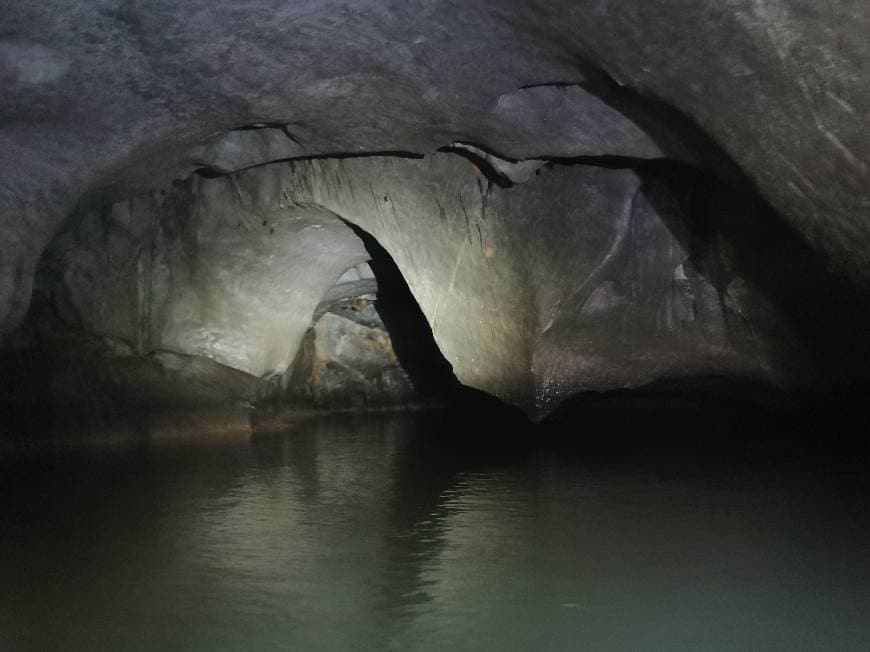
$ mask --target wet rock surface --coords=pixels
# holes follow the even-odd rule
[[[389,334],[370,299],[357,299],[337,305],[320,317],[304,338],[293,364],[281,380],[281,389],[270,397],[272,402],[301,406],[313,406],[323,409],[368,409],[425,403],[425,398],[415,391],[411,379],[397,357]]]

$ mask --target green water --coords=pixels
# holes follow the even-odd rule
[[[144,428],[133,437],[91,445],[60,440],[37,449],[10,447],[0,457],[3,514],[0,523],[0,650],[870,650],[870,511],[867,507],[868,481],[862,459],[820,460],[815,454],[728,440],[730,426],[718,429],[713,446],[695,444],[588,446],[575,437],[511,436],[422,415],[319,419],[278,433],[183,439]]]

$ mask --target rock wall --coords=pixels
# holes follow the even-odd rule
[[[389,334],[370,297],[343,302],[321,316],[303,339],[295,360],[281,380],[280,389],[271,396],[272,403],[308,406],[312,405],[322,409],[365,409],[422,404],[425,398],[415,390],[412,380],[399,361]]]
[[[162,349],[203,356],[258,377],[284,373],[292,359],[319,303],[345,272],[369,259],[361,242],[343,222],[330,213],[316,210],[290,211],[274,205],[262,210],[257,207],[207,213],[196,190],[184,185],[165,196],[161,193],[119,204],[104,213],[86,215],[56,241],[44,268],[45,286],[67,321],[91,333],[123,339],[141,353]],[[56,277],[64,279],[60,286],[54,285]]]
[[[56,240],[40,274],[40,286],[67,320],[89,332],[121,338],[141,350],[164,349],[205,357],[265,379],[286,374],[315,318],[326,311],[344,273],[370,258],[366,249],[344,220],[376,240],[394,260],[430,326],[436,343],[462,384],[491,393],[541,418],[574,393],[637,386],[665,378],[724,376],[761,380],[785,387],[803,387],[823,380],[802,334],[770,288],[788,283],[794,262],[761,273],[742,264],[738,224],[761,233],[768,216],[760,205],[734,199],[734,192],[699,182],[699,174],[681,166],[631,168],[581,164],[539,166],[517,185],[461,153],[445,152],[419,159],[384,156],[280,162],[217,178],[195,177],[186,184],[83,217]],[[331,337],[339,332],[360,344],[370,336],[351,328],[323,329],[338,318],[327,312],[314,328],[314,355],[308,375],[320,376],[317,357],[339,345]]]
[[[870,281],[870,145],[865,133],[870,106],[866,36],[870,28],[870,6],[853,0],[733,0],[728,2],[535,0],[526,2],[408,0],[404,2],[311,0],[289,3],[276,0],[130,3],[48,0],[38,3],[4,2],[0,51],[0,151],[0,337],[14,329],[27,312],[33,275],[43,250],[67,216],[99,199],[120,200],[201,167],[227,172],[280,158],[391,151],[425,153],[457,141],[474,143],[512,158],[600,156],[677,159],[700,164],[760,191],[793,230],[831,265],[867,286]]]

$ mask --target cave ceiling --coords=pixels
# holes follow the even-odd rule
[[[0,6],[0,231],[0,332],[8,333],[26,314],[39,257],[70,215],[90,206],[124,200],[199,171],[212,177],[287,158],[378,156],[426,157],[443,148],[461,149],[496,164],[497,180],[524,181],[544,160],[614,167],[626,161],[679,161],[700,169],[767,204],[825,266],[863,288],[870,282],[870,144],[865,132],[870,111],[870,5],[848,0],[736,0],[709,2],[615,0],[518,2],[423,0],[337,2],[329,0],[174,1],[5,2]]]

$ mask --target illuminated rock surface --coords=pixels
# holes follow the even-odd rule
[[[639,386],[665,378],[728,376],[802,389],[817,381],[815,362],[801,333],[790,324],[787,297],[767,297],[763,284],[734,252],[744,234],[732,227],[767,217],[762,206],[723,197],[713,212],[690,198],[699,181],[682,168],[661,171],[577,165],[546,166],[523,184],[500,188],[463,156],[441,152],[422,159],[374,157],[277,163],[214,179],[197,178],[167,194],[132,200],[101,213],[87,213],[54,242],[40,276],[40,292],[70,326],[90,333],[122,339],[138,351],[167,350],[205,357],[272,383],[289,372],[307,330],[316,322],[305,374],[316,380],[331,366],[362,396],[394,354],[383,324],[355,325],[328,311],[331,305],[378,291],[365,261],[372,256],[348,223],[381,245],[419,304],[439,348],[462,384],[491,393],[540,419],[568,396],[584,391]],[[345,354],[370,369],[357,377],[337,358],[344,337],[359,350]],[[788,283],[793,273],[787,267],[767,272],[773,281]],[[134,218],[142,230],[136,239],[127,224]],[[328,374],[326,384],[337,388],[342,383]],[[315,386],[318,404],[330,403]]]
[[[732,377],[762,380],[787,389],[847,385],[866,380],[870,246],[870,143],[865,135],[870,106],[866,42],[870,12],[862,3],[740,0],[732,3],[550,2],[276,2],[245,3],[6,3],[0,44],[0,141],[0,334],[14,347],[32,299],[35,274],[52,318],[85,334],[119,338],[139,356],[158,350],[202,357],[266,381],[287,372],[323,298],[340,276],[370,256],[344,219],[372,236],[392,256],[458,380],[542,416],[574,392],[638,386],[664,378]]]

